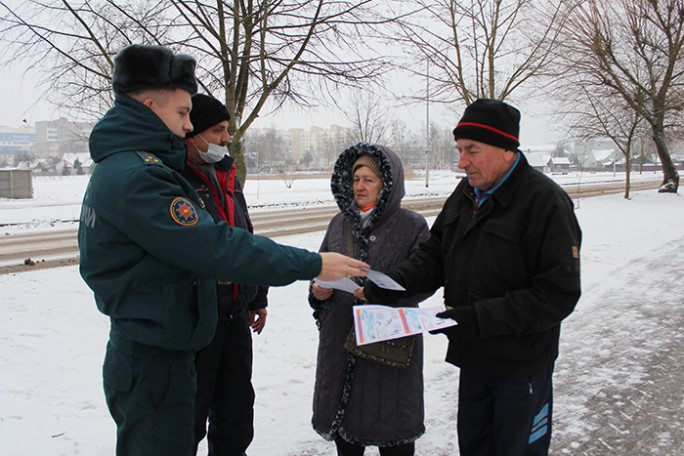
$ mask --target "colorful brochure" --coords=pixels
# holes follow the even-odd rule
[[[457,324],[455,320],[448,318],[444,319],[434,316],[438,313],[444,311],[444,307],[421,308],[407,307],[392,307],[372,304],[353,306],[353,313],[357,345],[361,345],[399,338],[424,332],[453,326]]]

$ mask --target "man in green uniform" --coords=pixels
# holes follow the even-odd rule
[[[104,389],[108,407],[117,425],[117,456],[190,456],[193,452],[194,434],[193,429],[196,382],[194,355],[212,339],[218,320],[217,280],[276,286],[317,277],[328,280],[364,274],[365,263],[342,256],[319,254],[277,243],[223,223],[215,223],[192,186],[179,173],[185,166],[186,149],[181,139],[193,128],[189,118],[191,95],[197,91],[194,58],[156,46],[132,45],[121,50],[116,57],[112,81],[116,102],[94,128],[90,138],[90,153],[97,165],[84,196],[79,229],[80,273],[93,292],[99,310],[110,317],[111,327],[103,369]]]

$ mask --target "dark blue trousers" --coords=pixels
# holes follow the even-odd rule
[[[215,336],[210,345],[197,354],[197,401],[195,415],[195,439],[196,445],[207,435],[209,456],[235,456],[242,455],[250,444],[254,434],[253,425],[255,393],[251,382],[252,370],[252,337],[249,325],[247,308],[230,316],[220,316]]]
[[[503,376],[484,374],[465,369],[460,370],[458,417],[458,438],[460,454],[464,456],[547,456],[550,444],[552,419],[552,385],[553,365],[544,371],[528,376]]]

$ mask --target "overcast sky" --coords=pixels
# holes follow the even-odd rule
[[[40,75],[33,73],[27,73],[25,68],[13,67],[0,69],[0,101],[2,107],[0,111],[0,125],[14,127],[34,125],[36,121],[52,120],[66,114],[42,99],[43,88],[37,86],[40,80]],[[331,110],[306,110],[291,108],[270,115],[263,111],[253,126],[259,128],[274,127],[279,129],[298,128],[308,128],[312,126],[328,127],[332,124],[346,125],[346,121],[339,111]],[[554,128],[550,114],[543,112],[550,107],[537,101],[534,105],[517,105],[522,112],[522,124],[520,137],[523,149],[532,146],[554,144],[563,139],[566,134],[562,128]],[[396,116],[412,130],[424,129],[426,122],[426,107],[423,103],[404,106],[396,109]],[[439,125],[454,126],[462,112],[455,112],[442,105],[432,103],[430,109],[430,120]],[[393,83],[404,87],[411,85],[409,81],[394,78]],[[421,81],[419,91],[425,87]]]
[[[58,109],[41,99],[42,89],[36,87],[39,78],[29,75],[24,75],[21,70],[13,69],[0,71],[0,77],[3,82],[0,86],[0,97],[2,108],[0,112],[0,125],[14,127],[33,125],[36,121],[57,119],[62,113]],[[331,111],[307,111],[293,108],[284,110],[276,115],[262,115],[253,126],[262,128],[273,127],[282,129],[295,128],[308,128],[314,125],[322,127],[327,127],[335,123],[344,125],[345,121],[339,113]],[[522,111],[522,125],[520,137],[523,148],[555,143],[563,139],[564,131],[551,128],[551,116],[532,106],[518,106]],[[426,106],[418,104],[397,109],[398,116],[410,128],[416,130],[424,128],[426,121]],[[451,127],[458,120],[459,114],[448,112],[447,108],[432,104],[430,111],[431,121]]]

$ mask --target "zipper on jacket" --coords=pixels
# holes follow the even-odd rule
[[[473,222],[474,221],[478,218],[480,208],[472,194],[472,193],[467,192],[466,195],[473,205],[472,218]]]

